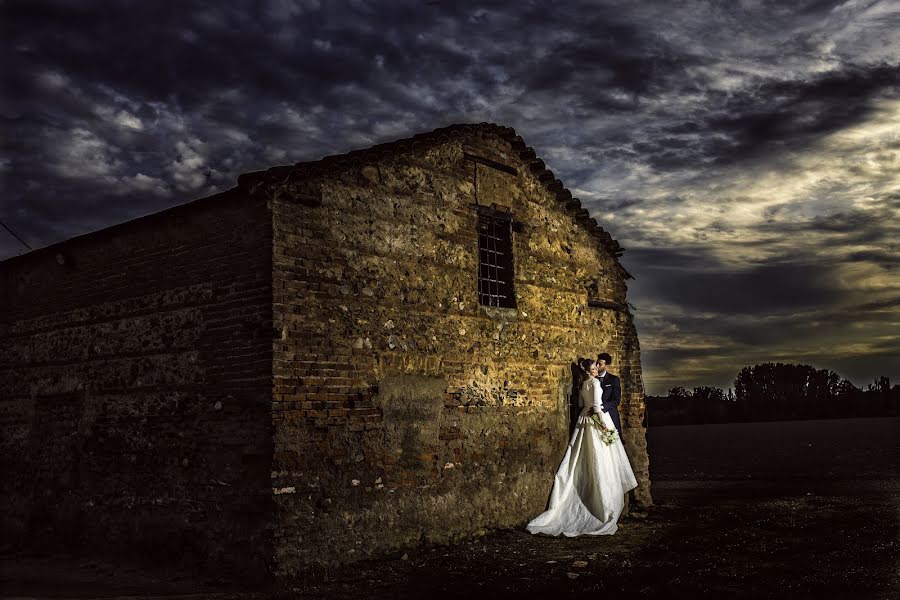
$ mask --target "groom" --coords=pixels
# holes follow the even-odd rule
[[[619,377],[608,372],[606,367],[613,361],[609,353],[599,353],[597,361],[598,371],[597,379],[601,382],[603,411],[609,413],[621,438],[622,431],[620,421],[619,413],[617,408],[621,399],[621,389]]]

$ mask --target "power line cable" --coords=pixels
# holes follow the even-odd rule
[[[0,224],[11,234],[26,247],[29,251],[33,250],[24,240],[11,229],[0,219]]]

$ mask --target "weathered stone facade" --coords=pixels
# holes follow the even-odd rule
[[[4,286],[2,333],[4,468],[15,476],[4,483],[4,509],[21,532],[51,522],[94,540],[112,534],[121,546],[153,529],[150,545],[191,538],[197,548],[218,550],[221,561],[280,575],[296,573],[309,566],[357,560],[412,546],[423,540],[450,541],[490,528],[519,526],[543,510],[565,445],[574,359],[609,351],[622,381],[626,448],[640,483],[634,499],[650,504],[638,339],[625,299],[627,274],[617,261],[621,250],[511,129],[485,124],[448,128],[350,154],[242,176],[237,189],[0,263]],[[514,309],[479,304],[479,211],[491,206],[513,216]],[[47,495],[68,504],[65,514],[42,509]]]

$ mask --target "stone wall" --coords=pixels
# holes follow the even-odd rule
[[[622,379],[625,446],[640,483],[633,499],[650,504],[638,340],[627,304],[620,249],[512,131],[494,126],[458,127],[313,163],[243,175],[237,189],[0,262],[0,462],[4,539],[110,553],[124,551],[171,562],[199,562],[208,570],[251,576],[280,575],[382,555],[428,541],[444,542],[469,537],[490,528],[519,527],[544,509],[567,438],[574,360],[608,350]],[[477,296],[478,242],[476,203],[514,213],[515,308],[484,308]],[[466,153],[516,169],[514,174],[466,159]]]
[[[622,375],[626,448],[640,482],[635,499],[650,504],[638,340],[625,300],[625,275],[610,244],[584,223],[586,212],[576,203],[560,203],[561,188],[525,145],[480,127],[437,139],[433,137],[297,167],[244,176],[241,187],[272,200],[274,220],[274,325],[281,335],[274,345],[273,423],[274,427],[275,572],[286,575],[312,565],[357,560],[412,546],[422,540],[449,541],[489,528],[517,527],[544,510],[558,463],[565,451],[573,360],[607,350],[615,358],[611,371]],[[514,234],[516,309],[480,307],[477,295],[476,167],[478,203],[511,209],[519,223]],[[465,151],[517,168],[516,176],[463,159]],[[587,305],[589,295],[606,308]]]
[[[267,205],[230,192],[168,210],[0,262],[0,470],[3,540],[55,550],[66,547],[102,554],[124,553],[171,562],[203,562],[207,568],[235,573],[263,574],[270,554],[271,374],[271,214]]]

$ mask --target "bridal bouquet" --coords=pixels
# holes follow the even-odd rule
[[[613,444],[617,439],[617,432],[613,429],[605,429],[601,434],[601,440],[604,444],[609,445]]]
[[[608,446],[615,442],[617,438],[616,430],[607,428],[603,422],[600,414],[594,413],[590,417],[598,427],[602,428],[601,437],[601,441]]]

